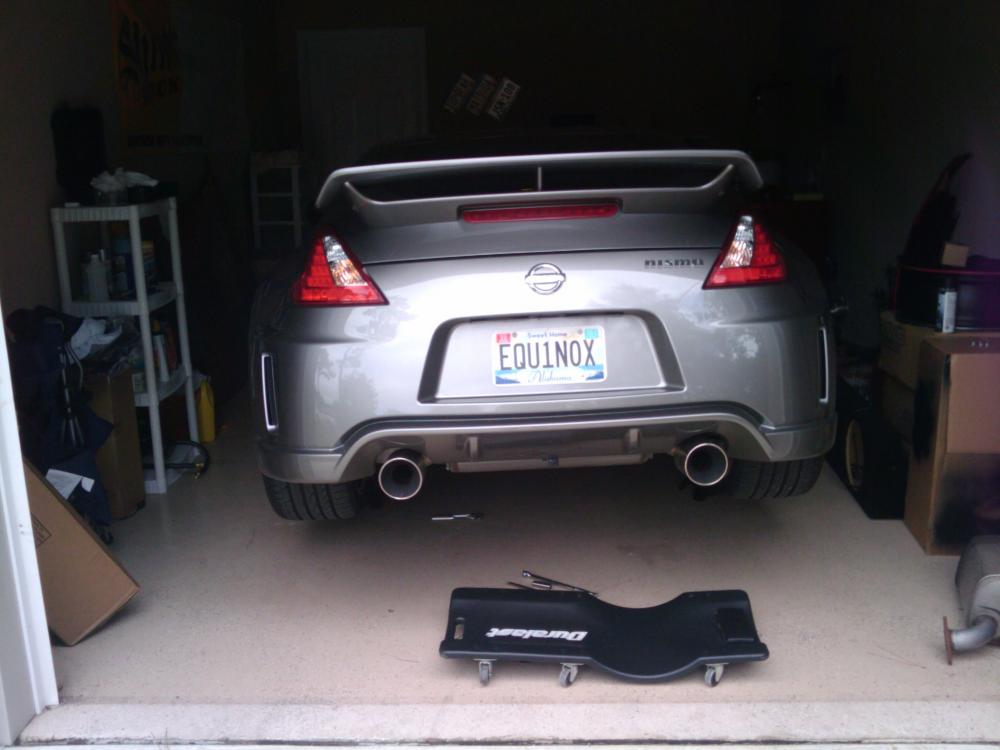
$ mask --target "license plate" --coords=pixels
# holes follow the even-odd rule
[[[492,372],[495,385],[553,385],[604,382],[607,377],[606,342],[604,329],[600,326],[576,327],[497,332],[493,335],[492,350]]]

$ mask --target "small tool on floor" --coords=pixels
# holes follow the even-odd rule
[[[431,520],[434,521],[470,520],[479,520],[483,518],[484,514],[480,512],[474,512],[470,513],[462,513],[443,515],[438,515],[432,516]]]
[[[570,591],[575,591],[588,594],[595,597],[599,595],[596,592],[571,584],[555,580],[532,572],[528,570],[522,570],[522,577],[532,579],[529,586],[537,590],[552,590],[555,588],[559,588]]]

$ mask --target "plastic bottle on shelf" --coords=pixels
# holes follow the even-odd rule
[[[134,345],[130,351],[128,359],[132,377],[133,389],[135,393],[146,393],[146,384],[144,360],[143,350],[141,345]]]
[[[196,393],[196,407],[200,442],[209,443],[214,442],[216,436],[214,394],[209,378],[205,378],[201,383]]]
[[[956,323],[957,297],[957,290],[950,278],[946,283],[944,287],[940,288],[938,293],[937,314],[937,330],[946,333],[951,333],[955,331]]]
[[[105,302],[109,300],[109,287],[110,267],[105,256],[105,252],[102,248],[99,252],[91,255],[88,263],[84,265],[84,275],[83,273],[85,296],[89,302]]]
[[[127,234],[116,234],[112,239],[112,268],[114,297],[122,299],[135,299],[135,292],[134,275],[131,254],[131,243]]]
[[[155,243],[151,240],[143,240],[141,243],[146,283],[148,288],[156,285],[159,280],[156,263],[156,257]]]

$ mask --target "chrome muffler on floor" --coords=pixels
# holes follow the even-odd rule
[[[954,653],[974,650],[986,645],[997,637],[1000,630],[1000,535],[977,537],[971,540],[961,556],[956,573],[956,582],[961,607],[966,614],[967,627],[959,629],[950,629],[946,616],[944,620],[944,635],[947,658],[950,665]]]

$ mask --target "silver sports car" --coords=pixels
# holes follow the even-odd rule
[[[323,220],[300,257],[262,286],[255,301],[251,333],[252,390],[260,468],[274,511],[288,519],[343,519],[357,514],[361,482],[372,477],[387,496],[406,501],[421,492],[429,464],[464,472],[636,464],[665,453],[695,486],[751,499],[795,495],[812,487],[834,437],[833,350],[824,288],[812,263],[745,207],[762,182],[755,164],[743,152],[715,150],[494,151],[486,156],[468,148],[460,154],[418,144],[330,175],[315,201]]]

